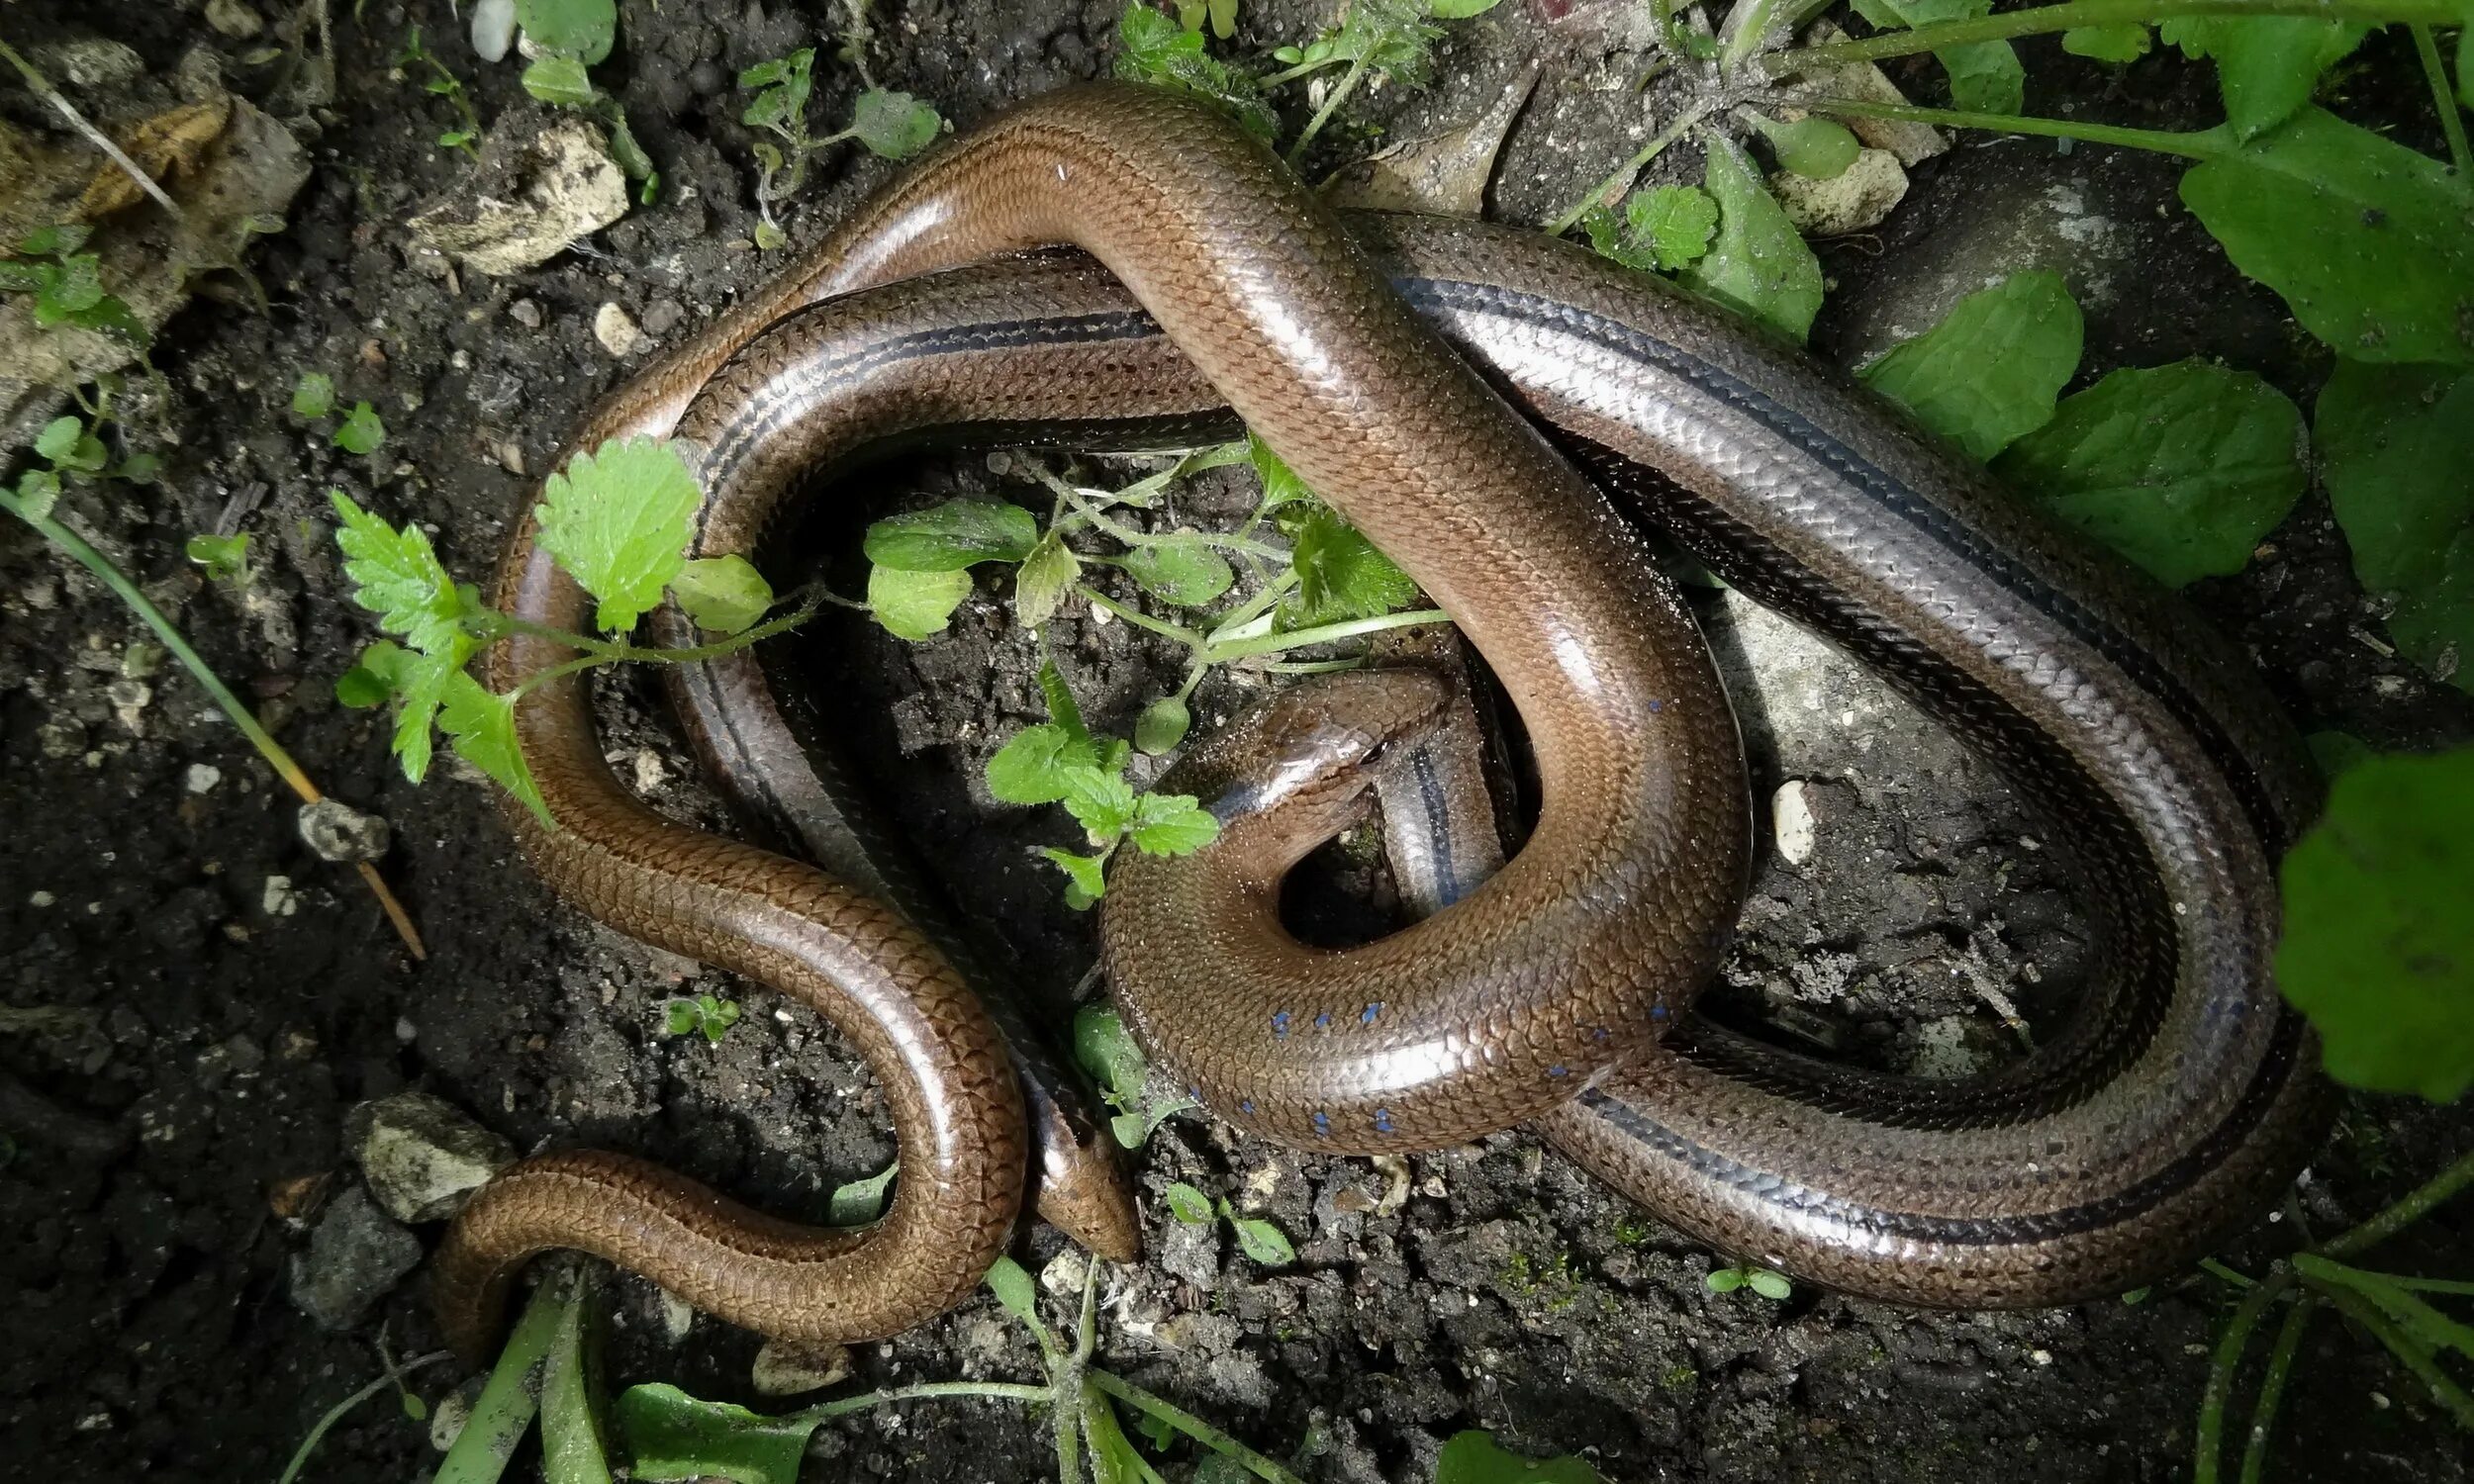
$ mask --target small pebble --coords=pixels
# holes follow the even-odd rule
[[[662,298],[648,306],[642,320],[642,327],[646,333],[656,337],[665,336],[678,325],[685,316],[685,311],[676,301]]]
[[[339,864],[376,860],[385,855],[391,843],[391,829],[384,817],[360,811],[336,799],[327,798],[302,806],[298,813],[298,831],[303,841],[322,859]]]
[[[281,875],[271,875],[265,879],[262,890],[261,905],[266,915],[274,917],[292,916],[298,911],[299,901],[289,877]]]
[[[641,331],[636,324],[621,307],[614,302],[605,302],[597,312],[593,324],[595,337],[611,356],[623,358],[636,348],[641,338]]]
[[[205,764],[193,764],[186,770],[186,790],[193,794],[203,794],[209,792],[219,785],[222,779],[221,771],[216,766]]]
[[[526,328],[538,328],[543,322],[543,316],[538,304],[528,299],[518,299],[509,306],[509,316]]]
[[[1774,834],[1779,855],[1788,865],[1800,865],[1810,858],[1814,846],[1815,824],[1803,781],[1789,780],[1775,790],[1772,800]]]

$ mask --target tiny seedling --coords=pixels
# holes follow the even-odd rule
[[[602,124],[608,132],[610,156],[628,178],[637,182],[639,202],[649,204],[659,192],[660,174],[630,129],[623,107],[593,84],[587,70],[607,58],[616,44],[618,16],[615,0],[516,0],[516,18],[533,48],[533,57],[522,75],[522,85],[530,96],[554,107],[580,112]]]
[[[1288,1265],[1296,1259],[1292,1243],[1276,1224],[1265,1218],[1239,1215],[1225,1198],[1215,1200],[1189,1183],[1172,1182],[1163,1193],[1174,1217],[1186,1225],[1211,1225],[1215,1218],[1227,1222],[1246,1256],[1265,1266],[1277,1267]]]
[[[468,155],[478,158],[477,142],[482,132],[480,122],[464,84],[423,44],[420,26],[414,25],[394,62],[399,69],[426,68],[429,74],[424,83],[426,92],[447,100],[459,117],[458,125],[439,134],[435,140],[437,147],[444,149],[461,149]]]
[[[59,225],[40,229],[20,239],[11,255],[0,258],[0,293],[30,294],[32,319],[38,327],[71,326],[110,334],[132,343],[143,355],[152,338],[123,298],[106,291],[102,282],[99,255],[81,250],[92,236],[92,228],[80,225]]]
[[[357,456],[370,457],[384,442],[387,434],[384,422],[369,402],[359,400],[341,418],[329,436],[333,445]],[[313,370],[301,373],[289,403],[293,414],[312,423],[323,421],[334,413],[337,403],[333,381],[327,373]]]
[[[184,553],[191,562],[202,570],[210,581],[225,582],[237,588],[246,587],[250,539],[247,533],[229,535],[202,533],[190,537],[184,547]]]
[[[943,132],[943,119],[931,105],[907,93],[868,86],[857,101],[849,125],[821,139],[810,137],[806,116],[811,90],[814,49],[808,47],[752,65],[740,73],[739,85],[756,93],[742,114],[742,124],[773,134],[775,140],[758,140],[753,147],[763,171],[757,192],[760,219],[755,237],[759,249],[775,250],[788,242],[773,210],[776,205],[801,191],[812,155],[853,139],[878,157],[899,160],[913,156]]]
[[[1792,1295],[1792,1282],[1785,1274],[1750,1263],[1714,1269],[1705,1276],[1706,1286],[1714,1293],[1724,1294],[1746,1288],[1767,1299],[1783,1301]]]
[[[707,992],[696,996],[674,996],[664,1002],[664,1030],[671,1038],[701,1033],[710,1043],[717,1044],[741,1015],[741,1006],[735,1001]]]

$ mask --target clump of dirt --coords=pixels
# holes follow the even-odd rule
[[[478,578],[579,414],[643,359],[606,349],[593,325],[615,304],[653,345],[675,340],[764,276],[738,69],[803,45],[819,45],[818,119],[846,114],[859,83],[831,54],[826,4],[624,5],[624,46],[597,71],[663,171],[659,198],[543,265],[504,279],[434,273],[405,222],[469,179],[434,138],[455,119],[392,62],[412,24],[467,83],[491,131],[539,132],[555,118],[471,54],[445,4],[333,4],[337,88],[294,119],[316,173],[252,264],[272,307],[204,302],[173,323],[153,355],[167,379],[129,432],[165,456],[159,486],[76,491],[72,516],[164,604],[329,790],[395,822],[389,874],[428,934],[428,962],[410,962],[355,880],[299,844],[290,797],[178,673],[151,670],[131,615],[19,528],[0,531],[0,1119],[13,1151],[0,1174],[0,1294],[16,1344],[0,1356],[0,1446],[53,1477],[269,1478],[323,1410],[376,1374],[379,1336],[399,1354],[433,1343],[419,1278],[395,1286],[347,1333],[322,1331],[289,1296],[320,1179],[346,1179],[345,1110],[410,1086],[440,1093],[524,1148],[609,1145],[675,1164],[773,1210],[820,1217],[827,1192],[891,1157],[874,1090],[836,1036],[762,990],[622,940],[549,899],[515,861],[487,790],[444,776],[416,790],[387,758],[384,720],[335,706],[330,686],[367,639],[329,539],[328,489],[428,529],[451,570]],[[1801,1291],[1783,1303],[1704,1286],[1715,1256],[1619,1201],[1522,1132],[1407,1160],[1405,1199],[1366,1161],[1298,1157],[1179,1119],[1137,1156],[1153,1256],[1105,1277],[1104,1362],[1324,1479],[1421,1480],[1452,1432],[1486,1426],[1523,1450],[1581,1452],[1613,1479],[2160,1479],[2183,1470],[2209,1343],[2230,1295],[2196,1278],[2128,1302],[2002,1316],[1923,1314]],[[1695,596],[1746,716],[1758,798],[1800,781],[1814,844],[1798,866],[1768,848],[1722,989],[1730,1017],[1885,1067],[1932,1067],[2012,1054],[1989,984],[2036,1023],[2065,1007],[2079,953],[2073,887],[2031,844],[2039,828],[1967,755],[1846,661],[1724,594]],[[1834,287],[1814,341],[1839,362],[1930,322],[1949,299],[2016,266],[2060,266],[2088,312],[2087,379],[2115,366],[2220,353],[2304,397],[2326,372],[2266,293],[2239,280],[2173,201],[2171,163],[2119,151],[1974,139],[1919,169],[1909,202],[1874,234],[1824,245]],[[951,893],[1019,957],[1024,982],[1061,1018],[1085,979],[1093,939],[1032,848],[1068,841],[1061,815],[995,804],[974,783],[986,754],[1038,711],[1037,648],[987,583],[940,641],[909,646],[857,619],[821,619],[772,659],[830,697],[835,728]],[[1562,208],[1656,127],[1632,81],[1647,61],[1619,6],[1510,2],[1447,35],[1433,88],[1368,92],[1316,146],[1323,165],[1476,115],[1533,59],[1544,77],[1504,155],[1492,212],[1533,222]],[[2194,588],[2193,603],[2247,642],[2304,724],[2423,746],[2474,733],[2466,698],[2357,639],[2377,626],[2317,494],[2239,576]],[[1117,5],[887,0],[868,58],[877,79],[930,99],[958,125],[1108,67]],[[2289,1479],[2462,1480],[2464,1456],[2409,1379],[2332,1322],[2308,1345],[2276,1459]],[[1044,1422],[977,1403],[882,1410],[823,1431],[829,1471],[941,1482],[1045,1477]],[[26,0],[8,12],[12,44],[39,47],[107,32],[159,73],[204,45],[242,97],[293,96],[299,53],[207,26],[199,7]],[[2291,1216],[2323,1229],[2361,1216],[2464,1144],[2468,1115],[2359,1098]],[[706,1320],[679,1336],[656,1293],[619,1283],[613,1374],[748,1402],[752,1338]],[[2215,106],[2206,72],[2159,55],[2115,72],[2031,47],[2032,100],[2150,126],[2204,122]],[[1029,1341],[986,1301],[858,1356],[859,1382],[1035,1374]],[[606,747],[649,796],[684,819],[728,828],[645,676],[603,686]],[[1181,672],[1173,645],[1086,617],[1059,626],[1054,650],[1098,724],[1119,730]],[[435,1462],[425,1430],[378,1401],[331,1434],[309,1477],[415,1478]],[[1159,1194],[1174,1179],[1225,1195],[1295,1239],[1297,1262],[1267,1269],[1218,1232],[1174,1223]],[[287,409],[304,371],[378,409],[390,434],[375,458],[349,457]],[[834,153],[787,217],[795,239],[813,240],[890,167]],[[924,461],[869,482],[866,511],[1002,483],[979,460]],[[201,581],[181,544],[231,516],[260,554],[245,595]],[[747,1007],[719,1044],[662,1034],[664,1000],[711,991]],[[1243,8],[1241,50],[1305,39],[1329,7],[1268,0]],[[2462,1247],[2463,1216],[2439,1216],[2399,1245],[2405,1261]],[[1261,677],[1220,676],[1198,697],[1204,726],[1260,692]],[[1179,497],[1186,519],[1243,510],[1234,475]],[[2409,77],[2412,54],[2382,41],[2368,65]],[[1025,1239],[1034,1268],[1061,1249],[1044,1229]],[[2276,1250],[2263,1231],[2228,1258]]]

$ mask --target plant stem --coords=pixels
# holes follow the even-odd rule
[[[1304,1484],[1293,1473],[1206,1423],[1155,1395],[1102,1370],[1093,1369],[1087,1373],[1088,1384],[1152,1416],[1229,1457],[1272,1484]]]
[[[2293,1305],[2279,1329],[2262,1379],[2242,1456],[2239,1478],[2241,1484],[2259,1484],[2271,1432],[2300,1343],[2319,1301],[2306,1292]]]
[[[2001,41],[2091,26],[2154,23],[2181,17],[2278,16],[2360,21],[2376,25],[2405,22],[2446,27],[2462,24],[2462,13],[2453,0],[2074,0],[2068,3],[1917,27],[1856,41],[1842,41],[1776,52],[1756,61],[1757,68],[1773,79],[1798,72],[1879,60],[1975,43]]]
[[[306,805],[319,803],[325,796],[292,757],[203,660],[169,619],[111,560],[72,529],[46,513],[32,514],[13,493],[0,489],[0,506],[26,522],[94,575],[146,624],[282,780]],[[426,960],[426,947],[418,930],[371,862],[355,863],[391,924],[416,960]]]
[[[2255,1328],[2275,1301],[2290,1289],[2294,1280],[2289,1270],[2282,1269],[2253,1288],[2234,1313],[2213,1353],[2198,1420],[2193,1484],[2217,1484],[2224,1415],[2243,1352]]]
[[[2427,1387],[2435,1401],[2450,1414],[2458,1426],[2474,1432],[2474,1398],[2441,1371],[2429,1353],[2364,1298],[2345,1287],[2335,1286],[2320,1289],[2325,1299],[2373,1336],[2410,1371]]]
[[[62,116],[74,130],[99,148],[176,221],[185,220],[185,213],[173,199],[112,139],[84,118],[64,97],[51,87],[47,78],[10,45],[0,40],[0,59],[5,59],[21,76],[29,89]]]
[[[2454,169],[2461,180],[2474,177],[2474,153],[2470,151],[2458,104],[2452,92],[2445,64],[2439,51],[2431,25],[2419,23],[2409,28],[2432,93]]]
[[[1336,110],[1357,88],[1369,70],[1371,58],[1370,53],[1361,55],[1353,61],[1349,70],[1338,84],[1332,88],[1319,109],[1309,120],[1297,139],[1285,153],[1285,158],[1292,165],[1297,163],[1312,140]]]
[[[400,1378],[420,1369],[453,1358],[451,1352],[440,1350],[408,1360],[339,1402],[321,1417],[292,1455],[275,1484],[292,1484],[327,1434],[349,1412],[372,1397],[399,1384]]]
[[[1074,591],[1094,605],[1127,622],[1151,632],[1177,640],[1199,652],[1205,643],[1204,637],[1192,630],[1158,619],[1113,600],[1085,584],[1077,584]]]
[[[1843,98],[1791,96],[1780,100],[1816,112],[1852,117],[1885,119],[2011,134],[2073,139],[2087,142],[2144,149],[2200,160],[2220,158],[2226,153],[2220,130],[2176,132],[2069,122],[2035,117],[1964,112]]]
[[[1593,207],[1602,205],[1612,207],[1630,187],[1644,168],[1711,113],[1714,105],[1706,101],[1694,103],[1680,114],[1622,165],[1603,179],[1563,215],[1545,228],[1548,235],[1560,235],[1569,230]]]
[[[2238,1288],[2247,1289],[2256,1286],[2254,1280],[2214,1258],[2202,1258],[2199,1264],[2202,1269]]]
[[[1210,643],[1202,657],[1211,664],[1258,655],[1282,653],[1292,649],[1350,638],[1396,628],[1451,621],[1442,610],[1429,608],[1331,623],[1292,631],[1268,634],[1246,639]]]
[[[2474,1281],[2421,1278],[2387,1273],[2387,1281],[2398,1288],[2410,1291],[2459,1295],[2474,1295]]]
[[[2320,1255],[2334,1258],[2344,1257],[2384,1242],[2474,1182],[2474,1152],[2468,1152],[2428,1181],[2366,1222],[2331,1240],[2319,1249]]]

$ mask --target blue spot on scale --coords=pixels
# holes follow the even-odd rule
[[[1321,1137],[1328,1137],[1330,1130],[1330,1121],[1327,1112],[1317,1110],[1311,1117],[1317,1134]]]
[[[1202,1101],[1202,1094],[1198,1084],[1189,1084],[1188,1091],[1190,1099],[1198,1103]]]
[[[1287,1035],[1291,1018],[1289,1012],[1284,1010],[1273,1014],[1272,1025],[1275,1036],[1283,1039]]]
[[[1249,1097],[1240,1101],[1241,1112],[1250,1115],[1255,1114],[1256,1108],[1255,1101]]]
[[[1568,1067],[1562,1064],[1557,1064],[1548,1068],[1548,1076],[1555,1078],[1561,1078],[1568,1075]]]
[[[1327,1029],[1331,1020],[1329,1012],[1322,1012],[1315,1017],[1315,1025],[1317,1029]]]
[[[1382,1006],[1382,1002],[1373,1002],[1366,1006],[1361,1016],[1361,1023],[1370,1025],[1374,1023]]]
[[[1378,1109],[1375,1113],[1375,1125],[1378,1131],[1388,1134],[1394,1131],[1390,1115],[1387,1109]]]
[[[1664,700],[1657,698],[1651,698],[1648,703],[1648,707],[1651,712],[1656,713],[1663,711]]]
[[[1651,1018],[1655,1021],[1664,1021],[1669,1018],[1670,1011],[1665,1003],[1658,1003],[1651,1006]]]
[[[1609,1039],[1610,1033],[1607,1028],[1600,1026],[1591,1029],[1591,1040],[1595,1043],[1601,1043]]]

